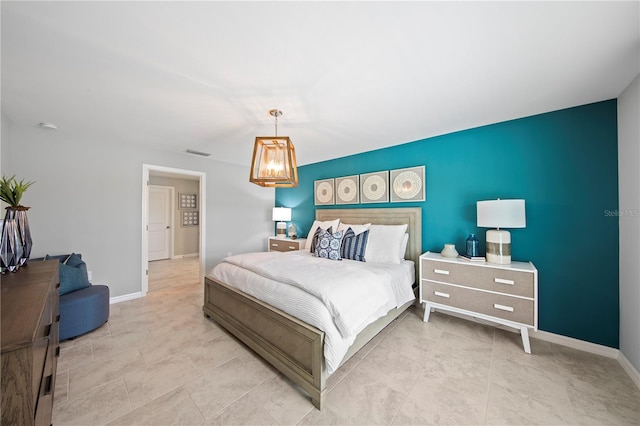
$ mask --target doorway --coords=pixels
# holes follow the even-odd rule
[[[143,164],[142,197],[142,254],[141,277],[141,295],[145,296],[149,290],[149,262],[154,261],[154,265],[161,263],[168,265],[182,258],[191,258],[191,264],[197,263],[198,283],[204,275],[205,244],[206,214],[206,173],[189,170]],[[172,194],[167,195],[170,191],[157,191],[157,187],[167,185],[153,185],[151,180],[158,180],[159,177],[190,181],[191,185],[189,192],[191,198],[196,201],[189,205],[189,222],[181,222],[180,214],[181,210],[177,210],[180,193],[173,188]],[[194,235],[193,249],[186,255],[176,255],[174,232],[176,227],[181,231],[191,231]],[[180,212],[174,214],[168,219],[169,225],[165,223],[167,219],[164,213],[157,213],[168,203],[167,209],[172,212]],[[165,251],[167,241],[169,241],[168,256]],[[197,226],[195,226],[193,217],[197,217]],[[157,258],[167,260],[153,260]]]

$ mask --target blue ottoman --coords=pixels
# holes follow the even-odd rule
[[[59,296],[59,308],[60,318],[59,337],[60,341],[76,337],[98,328],[108,321],[109,315],[109,287],[104,285],[91,285],[91,286]]]

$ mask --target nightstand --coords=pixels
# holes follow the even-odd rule
[[[291,239],[287,238],[285,239],[273,237],[269,237],[268,242],[268,251],[278,251],[283,252],[301,250],[305,248],[306,240],[305,238],[295,239]]]
[[[427,252],[420,257],[420,302],[425,304],[424,322],[428,322],[431,310],[436,310],[463,314],[495,323],[519,329],[521,333],[524,351],[531,354],[528,329],[537,329],[537,291],[538,277],[537,270],[531,262],[513,262],[507,265],[473,262],[455,258],[446,258],[436,253]]]

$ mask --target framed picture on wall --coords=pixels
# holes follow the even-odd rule
[[[335,204],[334,178],[329,179],[318,180],[314,181],[314,205],[331,205]]]
[[[426,188],[425,181],[425,166],[417,166],[408,168],[394,170],[390,171],[391,202],[402,202],[425,201]]]
[[[381,203],[389,201],[389,190],[388,186],[389,174],[388,170],[370,173],[360,175],[360,203]]]
[[[178,193],[178,203],[179,209],[198,209],[197,202],[197,193]]]
[[[198,226],[199,224],[199,211],[188,211],[184,210],[186,211],[181,211],[181,226],[183,227],[194,226]]]
[[[359,204],[359,175],[350,176],[335,178],[336,200],[335,204]]]

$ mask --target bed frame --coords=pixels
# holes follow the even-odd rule
[[[301,321],[284,312],[226,284],[205,276],[204,315],[219,324],[266,360],[282,373],[309,393],[313,404],[316,408],[321,409],[328,376],[324,361],[323,347],[324,343],[324,332]],[[359,209],[336,209],[316,210],[316,219],[323,221],[339,218],[346,224],[362,224],[366,223],[392,225],[399,224],[407,224],[409,236],[408,244],[405,258],[413,260],[416,266],[416,279],[421,251],[421,208],[363,208]],[[341,366],[354,354],[397,317],[414,303],[413,301],[393,310],[367,327],[359,334],[342,361]]]

